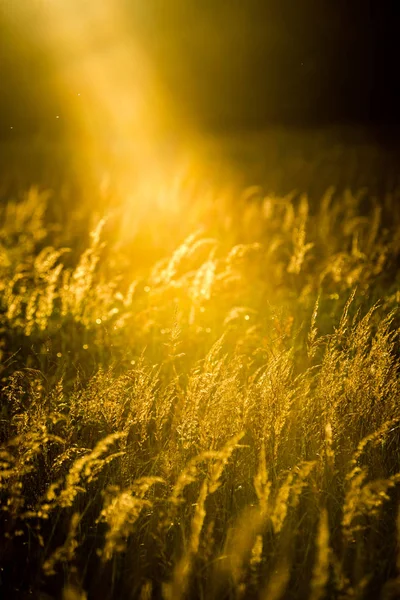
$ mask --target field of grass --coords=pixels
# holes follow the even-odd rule
[[[399,342],[400,188],[395,176],[379,172],[380,150],[361,145],[343,156],[336,145],[325,164],[310,150],[289,163],[275,155],[275,174],[251,181],[262,187],[247,187],[248,177],[216,182],[204,175],[179,172],[157,184],[149,166],[148,184],[128,192],[126,180],[122,189],[116,171],[82,187],[58,181],[51,167],[54,153],[36,179],[31,157],[2,173],[0,225],[0,597],[25,598],[178,600],[393,599],[400,597],[400,409]],[[239,142],[231,153],[240,162],[253,162]]]

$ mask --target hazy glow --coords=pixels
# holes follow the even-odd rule
[[[160,146],[165,135],[175,121],[171,109],[172,104],[157,79],[155,71],[142,48],[141,49],[124,23],[124,14],[119,2],[114,0],[67,1],[46,2],[43,6],[42,39],[53,59],[57,87],[61,90],[61,96],[65,101],[65,114],[59,113],[55,118],[68,119],[67,133],[93,171],[99,174],[103,165],[111,162],[113,173],[127,186],[132,185],[134,179],[152,176],[153,180],[157,169],[156,149]]]

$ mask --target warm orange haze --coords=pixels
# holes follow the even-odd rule
[[[341,75],[326,39],[336,34],[338,56],[347,48],[353,68],[359,64],[349,50],[369,39],[369,15],[355,13],[364,27],[344,18],[347,9],[339,1],[336,15],[311,0],[304,0],[306,16],[287,2],[233,4],[182,1],[40,1],[8,4],[0,21],[4,56],[0,110],[0,598],[52,600],[393,600],[400,597],[400,428],[399,325],[400,203],[399,156],[395,138],[382,140],[384,127],[360,125],[352,112],[373,79],[367,67],[355,78],[362,92],[341,86],[334,117],[309,122],[308,104],[318,112]],[[325,63],[333,72],[323,76]]]
[[[38,27],[30,34],[39,39],[51,57],[52,69],[50,76],[60,99],[60,113],[53,117],[67,122],[67,136],[78,153],[77,164],[82,159],[96,172],[107,167],[114,157],[113,167],[118,169],[117,157],[123,156],[125,170],[131,172],[133,167],[136,174],[128,184],[134,184],[138,177],[148,181],[149,161],[153,172],[155,162],[165,140],[172,136],[178,138],[188,134],[189,123],[181,108],[175,106],[170,92],[163,87],[156,70],[140,41],[140,35],[137,40],[128,29],[122,3],[108,0],[100,3],[90,1],[83,3],[73,1],[44,3],[36,17]],[[27,27],[28,23],[21,19],[21,27]],[[26,12],[21,7],[21,17]],[[165,162],[171,159],[165,155]],[[120,172],[118,176],[129,175]]]

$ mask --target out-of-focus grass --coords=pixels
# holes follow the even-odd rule
[[[332,149],[324,177],[311,156],[284,159],[277,149],[274,161],[287,174],[285,184],[298,190],[284,196],[272,167],[275,149],[269,145],[269,166],[257,187],[240,188],[251,171],[231,175],[229,159],[215,163],[211,144],[207,145],[208,165],[188,164],[184,170],[154,171],[154,179],[122,177],[117,159],[109,163],[109,175],[85,182],[82,164],[75,178],[53,154],[42,157],[43,179],[40,186],[25,186],[31,164],[11,183],[4,178],[4,195],[0,210],[0,437],[1,561],[0,586],[6,598],[44,593],[64,598],[355,598],[395,598],[399,593],[398,542],[399,422],[398,321],[400,236],[399,191],[386,173],[382,180],[388,187],[381,195],[358,189],[358,182],[380,177],[378,151],[344,149],[341,156]],[[348,170],[347,156],[354,157],[354,171]],[[331,177],[320,197],[315,192]]]

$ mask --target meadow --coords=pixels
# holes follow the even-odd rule
[[[227,141],[230,168],[216,162],[216,150],[207,149],[208,168],[174,168],[157,178],[151,164],[135,186],[136,171],[118,172],[118,154],[108,173],[65,162],[65,154],[8,144],[1,148],[0,263],[0,592],[1,598],[187,600],[391,599],[400,598],[400,409],[399,346],[400,184],[395,158],[361,139],[355,147],[323,137],[324,154],[311,134],[306,144],[287,134],[268,152],[250,140]]]

